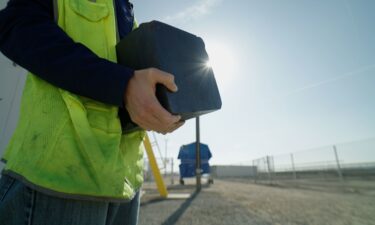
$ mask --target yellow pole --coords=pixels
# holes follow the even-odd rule
[[[155,181],[156,181],[157,187],[161,197],[167,198],[168,194],[166,187],[163,180],[153,152],[152,148],[148,135],[146,134],[145,138],[143,143],[146,150],[147,155],[149,160]]]

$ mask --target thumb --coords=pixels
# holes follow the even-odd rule
[[[170,90],[170,91],[175,92],[179,89],[178,88],[174,81],[174,76],[171,74],[161,71],[160,72],[156,78],[156,82],[162,84]]]

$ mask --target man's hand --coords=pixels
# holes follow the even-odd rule
[[[157,99],[155,94],[156,90],[156,84],[160,83],[168,88],[171,92],[177,92],[177,87],[174,81],[174,76],[170,74],[154,68],[147,69],[135,71],[134,75],[129,82],[124,96],[125,106],[133,122],[134,122],[144,129],[149,130],[153,130],[160,133],[166,134],[175,130],[185,123],[179,120],[182,118],[171,114],[162,107]]]

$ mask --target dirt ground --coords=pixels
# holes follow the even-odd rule
[[[220,180],[216,179],[213,185],[205,185],[199,193],[194,192],[194,187],[192,183],[184,186],[176,185],[169,186],[169,193],[192,193],[191,197],[187,199],[173,200],[169,199],[163,200],[157,197],[156,188],[148,183],[144,187],[145,194],[143,194],[140,215],[140,225],[243,225],[247,224],[262,225],[272,224],[315,225],[368,225],[375,224],[375,181],[345,181],[341,182],[335,181],[302,181],[292,184],[287,182],[278,184],[255,184],[249,180],[234,179]]]

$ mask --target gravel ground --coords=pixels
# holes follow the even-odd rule
[[[327,186],[327,182],[321,183],[306,182],[296,186],[278,185],[260,185],[244,180],[215,180],[215,184],[203,188],[201,192],[195,194],[193,185],[180,186],[176,185],[169,187],[169,193],[192,193],[191,198],[180,200],[163,200],[156,197],[155,188],[146,184],[144,188],[145,194],[142,199],[139,225],[232,225],[253,224],[257,225],[278,224],[293,224],[297,225],[310,224],[322,225],[326,224],[333,225],[349,225],[353,224],[364,225],[375,224],[375,181],[369,181],[334,183]]]

